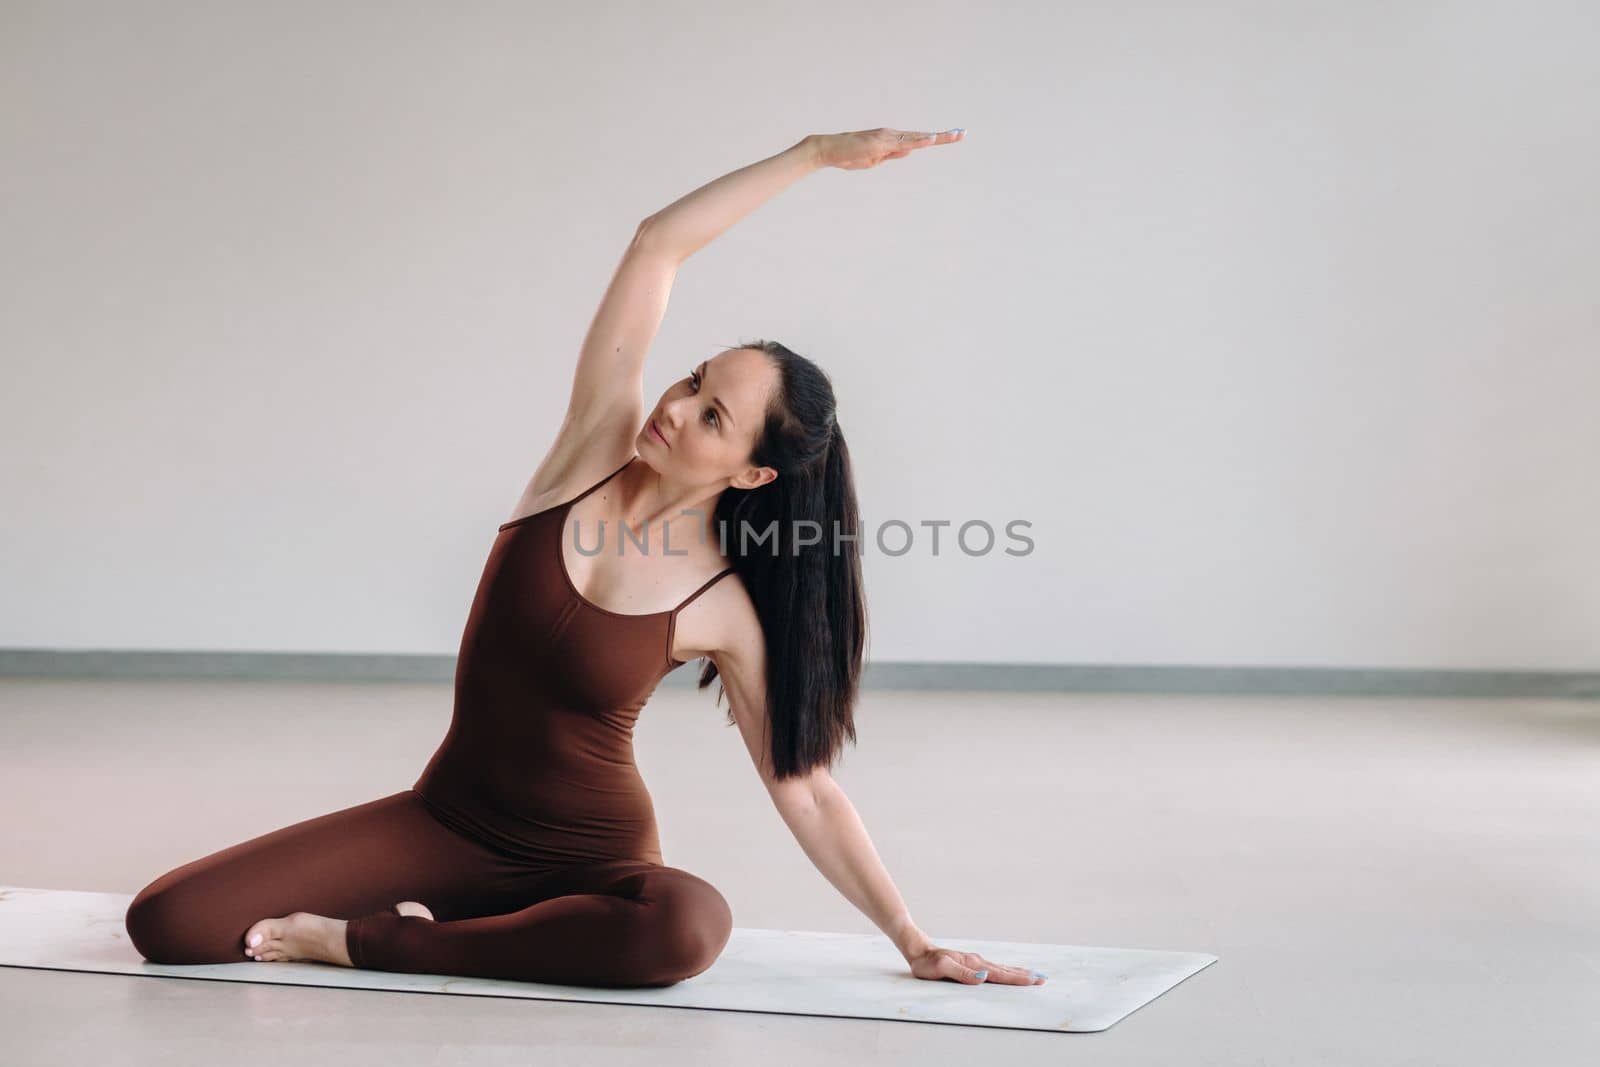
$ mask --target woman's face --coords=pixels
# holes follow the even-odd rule
[[[665,392],[635,439],[639,455],[662,474],[694,485],[747,475],[751,468],[748,459],[763,422],[768,401],[778,383],[778,370],[764,352],[752,349],[729,349],[691,368]]]

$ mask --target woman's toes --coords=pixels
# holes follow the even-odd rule
[[[283,920],[272,918],[258,921],[249,928],[244,936],[245,953],[254,958],[258,958],[267,946],[268,942],[277,940],[279,936],[279,924]]]
[[[285,960],[322,959],[322,939],[328,919],[308,913],[295,912],[286,916],[261,920],[250,928],[245,935],[245,950],[251,958],[265,962]]]

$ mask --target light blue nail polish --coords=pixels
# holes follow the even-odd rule
[[[986,977],[989,972],[986,969],[976,972],[976,978],[982,979]]]
[[[1030,978],[1037,979],[1043,979],[1048,978],[1048,973],[1035,970],[1030,972]]]

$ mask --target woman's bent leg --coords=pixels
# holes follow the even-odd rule
[[[492,884],[499,874],[494,853],[438,823],[411,789],[386,797],[290,825],[185,864],[157,878],[133,897],[124,921],[131,942],[145,959],[161,964],[247,963],[243,933],[260,919],[301,911],[337,918],[360,916],[411,898],[429,904],[439,915]]]
[[[347,944],[354,966],[378,970],[497,978],[544,983],[612,987],[667,986],[710,968],[725,946],[732,931],[731,911],[723,895],[706,881],[681,869],[630,860],[558,869],[528,887],[533,903],[519,910],[446,922],[379,911],[349,921]]]

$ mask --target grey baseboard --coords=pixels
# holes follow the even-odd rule
[[[868,663],[863,672],[863,688],[885,689],[1026,691],[1043,692],[1132,692],[1184,694],[1272,694],[1600,700],[1600,672],[1294,667],[1117,665],[889,661]],[[76,650],[0,648],[0,676],[95,678],[162,678],[309,681],[450,682],[454,677],[455,656],[126,650]],[[698,677],[699,663],[694,661],[668,675],[663,686],[690,688]]]

